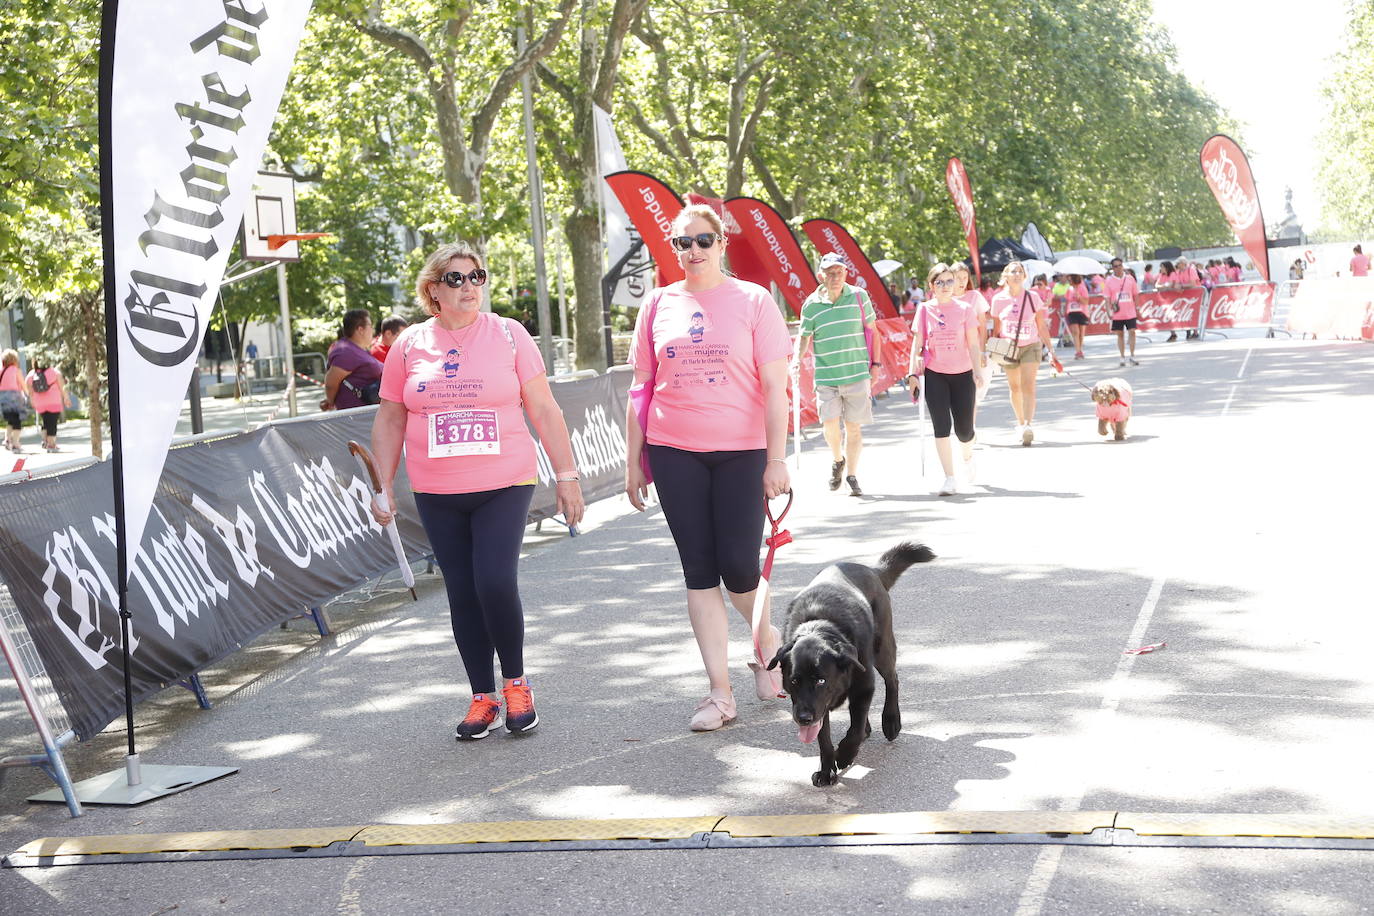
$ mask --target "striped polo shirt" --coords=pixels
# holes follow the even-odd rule
[[[802,337],[812,336],[815,358],[815,385],[820,386],[839,386],[869,379],[870,357],[864,333],[864,325],[876,319],[869,295],[864,291],[847,284],[835,303],[826,302],[820,289],[804,302],[801,315],[800,333]],[[861,318],[859,304],[861,299],[863,309]]]

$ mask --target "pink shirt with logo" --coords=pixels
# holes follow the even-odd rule
[[[1017,346],[1024,346],[1039,339],[1039,335],[1035,315],[1044,304],[1033,290],[1025,290],[1023,295],[1015,297],[1005,289],[999,289],[992,299],[991,311],[1001,322],[1002,337],[1010,337],[1015,334]],[[1019,323],[1021,332],[1016,333]]]
[[[1109,311],[1114,303],[1120,307],[1110,316],[1112,320],[1129,320],[1137,317],[1134,297],[1139,294],[1138,286],[1134,278],[1128,275],[1124,275],[1119,278],[1114,275],[1108,275],[1104,281],[1105,295]],[[1179,276],[1176,271],[1174,277]]]
[[[384,366],[380,394],[382,399],[406,406],[405,453],[406,469],[414,491],[437,494],[470,493],[504,488],[536,478],[536,446],[525,422],[520,390],[527,381],[546,372],[540,352],[523,325],[485,311],[471,325],[453,332],[441,327],[434,319],[408,327],[392,345]],[[435,457],[430,456],[430,418],[454,411],[473,411],[456,417],[471,431],[481,424],[484,443],[493,418],[500,452],[450,455]],[[445,417],[435,421],[437,429],[453,429],[443,425]],[[472,443],[473,448],[490,447]]]
[[[1080,313],[1087,314],[1088,308],[1089,292],[1085,283],[1079,283],[1078,285],[1069,287],[1065,295],[1066,301],[1066,311],[1070,313]]]
[[[645,432],[647,443],[696,452],[766,449],[765,402],[759,367],[791,355],[791,344],[785,321],[767,290],[754,283],[729,278],[709,291],[687,292],[680,281],[655,290],[640,309],[628,362],[637,370],[656,371],[654,393]],[[646,315],[655,312],[651,338]]]
[[[972,366],[967,337],[968,330],[976,331],[978,320],[976,308],[961,299],[953,299],[943,307],[936,301],[928,301],[922,304],[913,323],[913,331],[922,335],[924,364],[925,368],[941,374],[958,374],[971,371]]]
[[[56,369],[51,367],[44,370],[49,389],[42,392],[35,390],[34,385],[39,373],[31,370],[26,378],[30,394],[30,402],[34,411],[38,413],[62,413],[64,408],[62,392],[63,375]]]
[[[1368,256],[1362,253],[1353,256],[1350,263],[1351,272],[1353,276],[1360,277],[1367,276],[1369,272],[1370,260]]]

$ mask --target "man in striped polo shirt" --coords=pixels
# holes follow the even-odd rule
[[[837,253],[827,253],[820,260],[817,273],[822,285],[803,304],[800,328],[803,357],[814,350],[816,396],[825,438],[832,452],[831,491],[839,488],[843,472],[848,466],[847,482],[853,497],[863,495],[857,477],[857,465],[862,446],[861,425],[872,420],[871,381],[877,370],[881,345],[876,329],[876,318],[871,300],[865,290],[846,284],[847,265]],[[864,328],[871,328],[873,349],[870,354]]]

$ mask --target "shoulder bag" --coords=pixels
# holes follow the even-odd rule
[[[998,359],[1004,367],[1019,365],[1022,347],[1018,345],[1020,332],[1023,326],[1026,303],[1030,295],[1028,291],[1023,291],[1023,296],[1018,315],[1018,321],[1016,330],[1012,337],[990,337],[987,342],[987,349],[988,353]]]

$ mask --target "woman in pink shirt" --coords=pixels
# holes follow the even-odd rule
[[[1369,272],[1370,260],[1362,251],[1362,245],[1358,244],[1353,247],[1353,255],[1350,263],[1350,267],[1352,276],[1359,277],[1367,276]]]
[[[42,447],[49,452],[59,452],[57,442],[57,428],[67,404],[63,375],[56,368],[47,366],[43,361],[34,360],[33,366],[25,381],[33,409],[39,416],[42,426]]]
[[[970,269],[966,263],[955,259],[950,264],[955,281],[952,297],[966,305],[974,311],[979,337],[979,353],[985,349],[989,331],[990,299],[972,286]],[[989,390],[993,374],[993,366],[990,360],[983,359],[974,363],[973,372],[983,380],[976,386],[975,397],[975,423],[977,406],[981,404]]]
[[[946,477],[937,494],[943,496],[956,494],[957,488],[950,438],[951,428],[960,440],[967,482],[971,484],[976,480],[973,454],[976,389],[985,384],[982,376],[974,370],[986,363],[979,337],[977,308],[953,296],[956,285],[955,272],[947,265],[939,262],[929,272],[928,285],[936,297],[922,304],[912,323],[913,338],[908,383],[922,385],[934,432],[936,450]]]
[[[1016,417],[1016,431],[1025,447],[1033,442],[1032,424],[1036,405],[1036,377],[1043,350],[1052,352],[1052,344],[1042,302],[1035,293],[1025,288],[1025,268],[1019,261],[1012,261],[1002,272],[1004,287],[992,301],[991,308],[994,324],[993,336],[1014,339],[1017,348],[1012,356],[999,358],[1007,376],[1013,409]]]
[[[5,447],[12,452],[22,453],[22,436],[24,419],[28,406],[28,397],[17,351],[6,348],[0,356],[0,411],[6,423]]]
[[[1089,323],[1088,310],[1089,293],[1081,275],[1068,275],[1068,289],[1065,295],[1066,303],[1066,319],[1075,348],[1075,359],[1083,359],[1085,355],[1083,350],[1085,330]]]
[[[749,621],[760,576],[759,552],[763,534],[765,501],[791,490],[785,458],[788,411],[787,382],[791,343],[781,313],[768,292],[760,286],[725,276],[721,266],[726,237],[719,216],[707,205],[685,207],[672,222],[672,244],[686,279],[653,290],[640,309],[630,356],[635,385],[654,385],[646,425],[642,431],[633,403],[627,413],[627,494],[633,507],[643,511],[648,486],[640,464],[645,448],[664,515],[677,547],[685,579],[688,615],[709,679],[709,695],[697,705],[689,727],[697,731],[714,730],[738,715],[728,672],[728,618],[720,587],[722,581],[731,603]],[[780,642],[780,632],[765,621],[760,656],[750,663],[759,699],[777,698],[782,688],[780,671],[766,669]]]
[[[581,520],[584,504],[566,425],[553,396],[538,349],[521,323],[481,310],[481,287],[488,277],[477,252],[462,242],[438,248],[420,271],[416,286],[417,301],[433,317],[406,329],[387,354],[371,443],[390,506],[395,506],[392,488],[404,445],[406,468],[422,523],[445,581],[455,639],[473,694],[468,712],[454,733],[459,740],[476,740],[487,736],[502,705],[495,696],[493,653],[500,659],[508,734],[527,733],[539,723],[523,661],[524,622],[516,569],[537,473],[535,443],[524,422],[527,414],[555,469],[558,508],[571,526]],[[384,525],[393,517],[373,504],[373,515]]]

